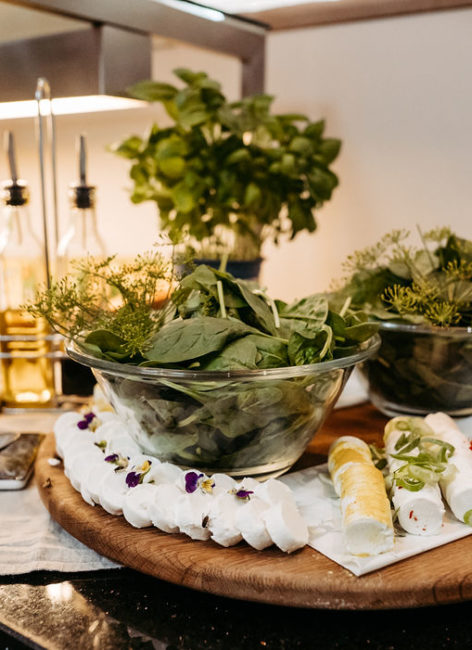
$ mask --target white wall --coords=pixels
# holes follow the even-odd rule
[[[277,96],[276,110],[304,112],[313,119],[327,118],[327,134],[343,139],[343,151],[334,168],[342,180],[331,201],[318,213],[319,230],[312,236],[299,236],[293,243],[284,243],[277,249],[267,246],[263,280],[273,295],[286,299],[326,288],[332,277],[340,276],[341,261],[354,249],[367,245],[392,228],[420,225],[424,228],[447,224],[471,238],[470,195],[472,164],[472,86],[470,70],[472,59],[472,8],[269,34],[266,89]],[[162,118],[155,107],[135,110],[58,118],[60,207],[63,221],[67,214],[67,184],[75,179],[74,140],[77,133],[86,132],[89,138],[90,180],[98,185],[100,229],[108,241],[109,252],[128,254],[147,249],[157,236],[157,218],[154,205],[131,206],[128,197],[128,163],[105,151],[106,146],[130,134],[144,132],[156,116]],[[170,69],[179,66],[203,69],[221,80],[229,97],[236,98],[239,86],[240,64],[228,57],[156,39],[155,78],[171,80]],[[30,180],[34,197],[32,208],[39,231],[39,185],[33,126],[31,120],[0,121],[0,131],[11,127],[17,136],[20,172]],[[6,177],[6,162],[0,157],[0,178]]]
[[[343,139],[342,153],[334,165],[341,182],[331,201],[321,209],[318,216],[319,230],[312,237],[302,237],[276,251],[268,250],[264,278],[272,291],[282,296],[301,295],[327,287],[331,278],[341,275],[340,263],[351,251],[375,241],[382,233],[394,228],[415,228],[415,223],[427,229],[439,225],[449,225],[465,236],[472,237],[471,201],[472,147],[472,81],[470,69],[472,61],[472,9],[466,9],[274,33],[269,36],[267,90],[277,96],[276,110],[304,112],[312,118],[327,117],[327,134]]]

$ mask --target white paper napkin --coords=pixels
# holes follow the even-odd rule
[[[309,527],[309,545],[313,548],[358,576],[365,574],[426,551],[472,534],[472,528],[459,521],[447,509],[440,534],[429,536],[406,535],[402,537],[395,537],[393,551],[370,557],[357,557],[348,553],[345,547],[342,534],[340,501],[333,489],[326,464],[324,464],[281,477],[280,479],[293,490],[298,507]]]

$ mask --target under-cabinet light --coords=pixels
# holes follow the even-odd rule
[[[217,9],[221,9],[230,14],[241,14],[264,11],[274,9],[287,7],[297,5],[328,2],[335,2],[340,0],[205,0],[205,4]]]
[[[130,109],[143,107],[148,104],[139,100],[115,96],[99,95],[90,95],[86,96],[53,98],[52,101],[52,107],[55,115],[59,115]],[[36,100],[23,100],[25,101],[0,102],[0,119],[30,118],[38,115],[38,106]],[[49,114],[49,100],[43,100],[44,104],[41,108],[41,114]]]
[[[216,22],[221,22],[225,20],[225,14],[217,10],[180,0],[159,0],[160,3],[187,13]],[[224,3],[220,8],[224,10]]]

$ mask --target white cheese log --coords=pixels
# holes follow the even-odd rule
[[[328,459],[328,469],[330,473],[336,493],[339,495],[341,491],[341,477],[343,472],[354,463],[365,463],[371,466],[372,462],[371,454],[368,445],[360,439],[353,436],[342,436],[333,443],[330,449]]]
[[[392,488],[392,502],[400,525],[407,533],[425,536],[439,534],[445,511],[438,484],[426,485],[418,491],[412,491],[397,485],[394,480]],[[384,437],[385,447],[389,470],[392,475],[407,462],[391,457],[399,452],[395,446],[400,437],[409,431],[396,429],[396,422],[405,422],[406,418],[398,417],[390,421],[386,427]],[[414,449],[407,454],[414,456],[418,453],[418,449]]]
[[[472,455],[471,442],[460,430],[452,419],[445,413],[436,413],[427,416],[425,420],[434,432],[434,437],[455,446],[454,452],[447,463],[452,466],[452,471],[448,472],[439,483],[445,499],[456,518],[463,521],[466,516],[468,524],[472,517]]]
[[[348,551],[354,555],[369,556],[392,550],[394,537],[390,506],[382,473],[374,466],[368,445],[358,438],[348,436],[344,436],[333,443],[329,451],[328,464],[335,489],[341,500],[342,523],[344,542]]]

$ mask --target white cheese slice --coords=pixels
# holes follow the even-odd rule
[[[213,493],[216,497],[221,494],[226,494],[230,492],[239,488],[237,481],[231,477],[225,474],[221,473],[216,473],[211,476],[212,481],[214,482]]]
[[[74,436],[75,433],[79,431],[77,424],[82,419],[82,415],[76,412],[68,412],[59,416],[56,421],[53,429],[55,437],[56,449],[57,454],[62,458],[64,458],[63,444],[69,437]]]
[[[180,483],[180,481],[184,472],[177,466],[167,462],[161,463],[153,469],[153,480],[156,485],[165,484]],[[181,491],[183,488],[181,486]]]
[[[94,503],[100,505],[100,485],[106,475],[114,473],[116,466],[110,463],[106,462],[103,460],[97,460],[92,462],[83,480],[81,492],[82,494],[82,489],[86,489],[86,491]]]
[[[273,542],[284,552],[290,553],[306,545],[308,541],[308,528],[306,523],[298,511],[295,505],[288,501],[282,501],[274,505],[271,505],[262,515],[268,532]]]
[[[151,516],[152,506],[156,498],[156,486],[148,483],[144,483],[138,485],[127,492],[123,500],[123,516],[133,527],[140,528],[148,527],[152,525]]]
[[[102,452],[96,447],[93,446],[88,449],[84,449],[75,455],[68,464],[68,477],[74,489],[80,492],[83,483],[84,483],[91,464],[96,461],[102,460],[103,456]]]
[[[238,482],[238,489],[242,489],[247,491],[251,491],[255,492],[256,489],[261,486],[261,482],[251,477],[246,477],[244,478]]]
[[[273,505],[285,502],[295,507],[295,502],[293,494],[290,488],[282,482],[272,478],[263,483],[259,483],[254,489],[254,494],[257,498],[261,499],[267,503]],[[244,485],[244,489],[247,489],[247,482],[243,481]]]
[[[243,503],[242,507],[237,510],[236,515],[235,523],[245,541],[251,546],[259,551],[272,545],[272,539],[268,532],[266,524],[264,520],[264,513],[271,507],[268,503],[256,497],[251,497],[248,501]]]
[[[210,531],[208,527],[208,515],[211,504],[211,496],[197,491],[189,494],[182,494],[177,501],[175,508],[175,522],[181,532],[196,540],[205,540],[210,538]]]
[[[84,437],[76,440],[66,447],[63,463],[64,463],[64,472],[66,477],[70,479],[70,469],[76,458],[80,455],[87,454],[91,457],[101,458],[103,454],[91,441]]]
[[[233,546],[242,540],[242,535],[236,523],[236,515],[238,510],[242,507],[244,502],[239,499],[233,494],[224,493],[211,499],[211,505],[208,514],[208,522],[207,526],[211,533],[211,539],[217,543],[225,547]]]
[[[121,515],[122,513],[123,501],[125,496],[130,489],[126,483],[126,470],[123,471],[108,473],[104,476],[99,486],[99,497],[100,505],[108,512],[113,515]]]
[[[160,530],[167,533],[176,533],[180,530],[176,522],[176,506],[177,502],[184,492],[176,485],[168,483],[163,483],[155,486],[155,499],[151,504],[149,510],[150,517],[153,525]]]

